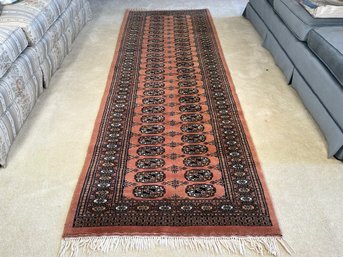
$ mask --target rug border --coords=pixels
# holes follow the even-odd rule
[[[262,186],[267,203],[270,216],[273,226],[277,228],[278,234],[281,235],[281,230],[280,230],[278,221],[276,216],[275,211],[272,200],[270,196],[269,192],[263,172],[262,166],[259,158],[249,129],[237,94],[231,74],[226,61],[218,35],[216,28],[214,24],[213,18],[209,10],[210,9],[206,9],[208,16],[211,18],[210,21],[212,27],[219,52],[229,81],[229,85],[236,104],[237,110],[242,122],[249,146],[253,156],[254,161],[256,165],[257,172]]]
[[[76,187],[74,190],[70,207],[68,211],[67,218],[64,228],[63,237],[66,237],[69,233],[72,227],[73,221],[83,184],[90,164],[91,158],[94,152],[94,148],[97,137],[100,127],[101,119],[104,111],[107,98],[111,87],[113,75],[115,70],[115,64],[117,63],[118,55],[120,49],[121,43],[120,39],[122,38],[127,21],[130,10],[125,10],[119,33],[116,40],[116,45],[111,64],[107,78],[106,86],[102,96],[99,109],[94,123],[92,134],[88,148],[83,167],[80,175],[77,182]]]
[[[252,153],[256,168],[263,190],[271,220],[273,225],[269,227],[253,226],[249,226],[245,227],[241,226],[196,226],[198,227],[188,226],[181,227],[161,226],[115,226],[117,232],[108,232],[109,228],[113,228],[114,226],[84,228],[74,228],[72,226],[80,195],[84,183],[94,150],[95,143],[97,138],[108,95],[112,84],[112,78],[115,71],[114,67],[117,63],[119,51],[121,46],[121,41],[128,18],[128,16],[131,10],[127,9],[124,14],[119,33],[117,37],[116,46],[109,72],[106,87],[104,91],[98,113],[95,122],[85,161],[74,192],[64,228],[63,238],[73,237],[125,235],[140,236],[182,236],[186,237],[199,236],[221,236],[225,237],[236,236],[281,236],[281,232],[278,223],[273,206],[262,171],[260,162],[247,125],[233,82],[229,69],[224,56],[212,15],[208,9],[196,9],[199,10],[205,10],[209,18],[210,24],[212,28],[214,36],[225,70],[229,83],[230,88],[241,120],[250,149]],[[150,10],[153,11],[160,11],[158,10]]]

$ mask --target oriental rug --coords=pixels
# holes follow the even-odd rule
[[[107,251],[118,247],[143,249],[162,244],[170,247],[205,248],[215,251],[243,252],[247,249],[278,255],[278,242],[282,243],[280,231],[261,171],[260,167],[220,45],[209,10],[179,10],[175,11],[129,11],[125,14],[106,88],[97,119],[83,170],[76,189],[66,223],[60,256],[66,255],[68,251],[75,255],[78,249],[83,247]]]

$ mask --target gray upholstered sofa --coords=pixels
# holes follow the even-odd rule
[[[88,0],[23,0],[15,4],[3,6],[0,10],[0,126],[0,166],[5,166],[7,155],[15,138],[36,102],[43,89],[48,87],[52,76],[60,66],[65,56],[69,53],[73,42],[81,30],[91,18],[91,12]]]
[[[283,72],[287,80],[297,92],[304,104],[311,114],[321,129],[328,143],[328,155],[343,160],[343,19],[331,19],[314,18],[305,10],[298,0],[250,0],[244,12],[245,17],[250,20],[263,39],[263,46],[268,49],[273,56],[276,63]]]

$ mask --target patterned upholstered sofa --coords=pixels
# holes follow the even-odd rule
[[[300,0],[250,0],[244,14],[251,22],[262,37],[264,47],[269,50],[277,64],[283,72],[290,85],[295,89],[323,133],[327,141],[329,158],[333,156],[343,161],[343,18],[314,18],[302,6]]]
[[[0,165],[5,167],[7,155],[14,140],[25,120],[28,116],[43,89],[48,87],[52,76],[60,66],[65,56],[70,52],[72,44],[80,31],[91,18],[91,10],[88,0],[23,0],[15,4],[3,6],[0,16],[0,110],[1,114],[0,121]]]

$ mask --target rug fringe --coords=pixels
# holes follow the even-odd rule
[[[205,251],[217,254],[227,253],[236,254],[240,254],[246,256],[249,251],[257,253],[261,255],[269,254],[273,256],[280,256],[280,245],[291,256],[295,251],[289,246],[285,240],[280,237],[240,237],[236,236],[230,237],[179,237],[157,236],[100,236],[98,237],[84,237],[64,238],[62,241],[59,256],[62,257],[77,257],[81,249],[88,251],[97,251],[105,253],[113,252],[119,249],[126,251],[142,251],[152,249],[159,246],[166,247],[173,250],[184,249],[191,251]]]
[[[146,8],[130,8],[126,10],[130,11],[148,11],[148,9]]]
[[[207,8],[186,8],[188,9],[183,8],[177,9],[179,8],[159,8],[155,9],[157,8],[151,8],[144,7],[140,8],[130,8],[126,10],[131,11],[194,11],[206,9]]]

